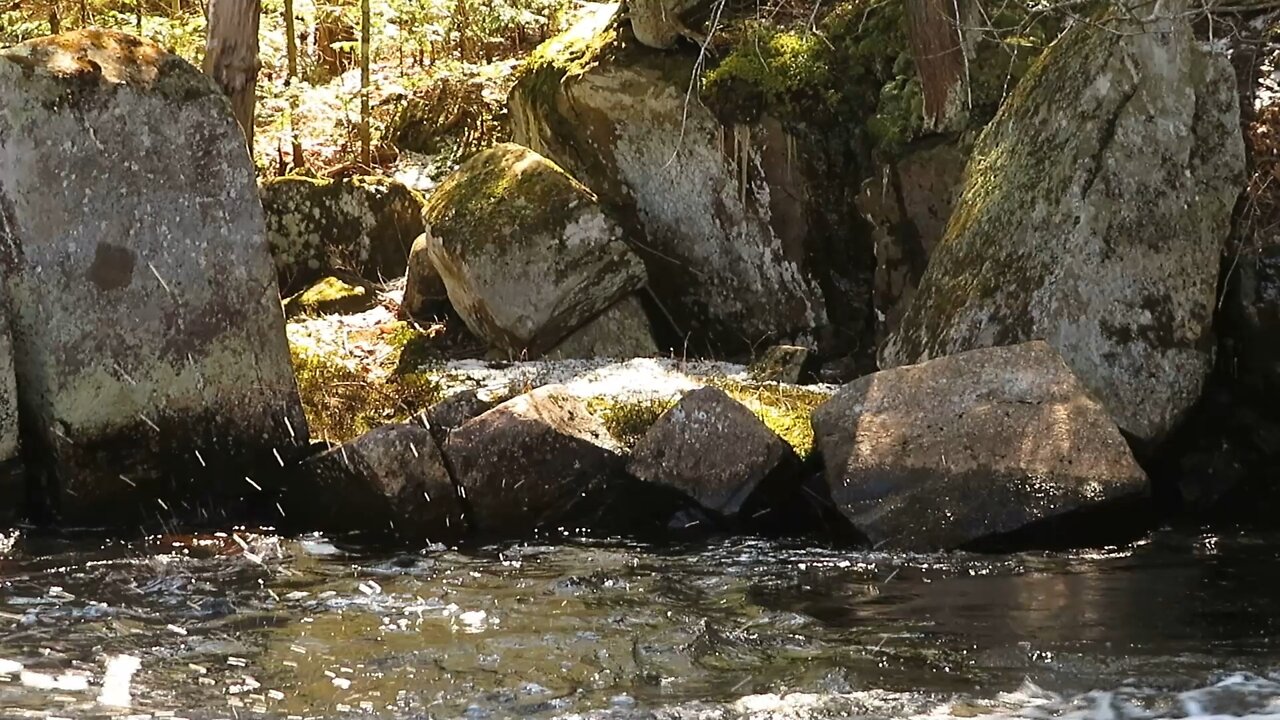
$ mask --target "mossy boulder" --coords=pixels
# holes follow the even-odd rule
[[[537,356],[556,345],[573,331],[645,283],[644,265],[622,240],[622,230],[598,203],[595,195],[551,161],[520,145],[504,144],[476,154],[438,187],[425,208],[428,225],[428,258],[442,279],[453,307],[474,333],[496,349],[514,356]]]
[[[243,521],[266,514],[270,505],[245,476],[266,480],[309,439],[292,368],[251,158],[225,96],[199,70],[153,43],[108,30],[86,30],[32,41],[0,51],[0,218],[0,245],[7,249],[2,277],[13,342],[17,392],[23,411],[24,438],[45,479],[35,497],[68,522],[136,528],[145,520]]]
[[[1149,492],[1147,479],[1111,418],[1049,345],[1039,341],[1015,346],[983,349],[877,373],[848,384],[813,413],[813,423],[831,497],[843,514],[876,548],[921,551],[953,549],[1057,522],[1055,543],[1066,546],[1098,537],[1133,539],[1147,530],[1138,515],[1098,521],[1098,514]]]
[[[601,11],[543,46],[530,58],[509,99],[515,139],[552,159],[593,189],[624,223],[631,244],[647,265],[651,289],[672,325],[661,339],[679,342],[698,354],[738,355],[762,340],[810,340],[826,322],[826,304],[808,261],[806,199],[809,183],[790,152],[791,139],[778,123],[727,127],[695,99],[687,98],[697,51],[658,52],[641,46],[613,17]]]
[[[1164,5],[1147,23],[1080,24],[1048,49],[979,139],[967,168],[964,190],[899,329],[881,349],[881,366],[892,367],[982,347],[1046,338],[1127,432],[1144,441],[1163,437],[1198,398],[1214,357],[1212,326],[1220,253],[1243,181],[1244,155],[1234,77],[1227,61],[1201,46],[1183,17],[1164,17]]]
[[[306,289],[287,299],[284,303],[286,318],[301,315],[349,314],[361,312],[377,305],[378,299],[376,292],[372,286],[355,278],[348,277],[345,279],[330,274]]]
[[[382,282],[405,275],[412,242],[426,230],[421,216],[423,201],[417,192],[397,181],[385,177],[363,176],[333,180],[299,176],[285,176],[264,181],[261,186],[262,205],[266,213],[268,239],[282,290],[292,293],[331,270],[346,270],[373,282]]]

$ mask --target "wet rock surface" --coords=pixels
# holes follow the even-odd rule
[[[288,525],[299,530],[335,533],[358,531],[383,532],[407,541],[450,541],[466,536],[467,528],[462,502],[446,468],[444,460],[431,433],[419,426],[407,424],[385,425],[306,461],[297,471],[281,502]]]
[[[483,535],[507,537],[518,536],[540,529],[549,530],[573,520],[576,506],[584,504],[610,481],[620,477],[624,462],[617,446],[599,420],[590,413],[584,403],[560,386],[551,385],[520,395],[471,420],[451,432],[442,447],[456,474],[475,529]]]
[[[1148,492],[1148,481],[1111,418],[1050,346],[1040,342],[978,350],[874,374],[847,385],[813,414],[815,437],[823,458],[831,498],[846,517],[875,547],[918,551],[957,548],[1081,511],[1098,511]],[[1139,534],[1147,528],[1131,517],[1115,529]]]

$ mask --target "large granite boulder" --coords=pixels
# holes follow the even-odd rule
[[[1148,491],[1147,479],[1113,421],[1050,346],[1039,341],[1014,346],[983,349],[877,373],[848,384],[813,414],[814,433],[824,461],[831,498],[843,514],[878,548],[924,551],[957,548],[1086,511],[1098,511]],[[1144,528],[1130,518],[1126,529],[1136,534]]]
[[[1159,3],[1146,23],[1078,24],[1048,49],[979,139],[968,166],[963,193],[898,330],[881,349],[881,366],[892,367],[967,350],[1044,338],[1050,342],[1126,431],[1143,440],[1162,438],[1197,399],[1215,357],[1211,329],[1220,251],[1243,180],[1244,157],[1234,79],[1229,62],[1201,46],[1175,4]]]
[[[292,528],[330,532],[362,532],[388,533],[413,541],[446,541],[464,536],[468,530],[462,504],[433,435],[421,426],[410,424],[385,425],[307,460],[300,468],[296,480],[287,487],[281,502],[286,521]]]
[[[607,484],[621,475],[624,462],[618,447],[602,424],[589,411],[582,400],[569,393],[563,386],[548,385],[514,398],[450,431],[442,449],[452,465],[469,509],[472,526],[483,535],[511,537],[541,529],[552,529],[574,518]]]
[[[143,517],[210,516],[231,500],[255,498],[254,507],[268,508],[246,477],[275,467],[308,439],[294,378],[252,163],[225,96],[196,68],[152,43],[112,31],[86,30],[28,42],[0,51],[0,267],[13,336],[17,391],[32,456],[45,466],[47,499],[66,521],[124,525]]]
[[[622,240],[620,227],[601,209],[594,195],[555,164],[528,149],[514,144],[503,144],[474,155],[438,187],[426,205],[429,260],[443,280],[452,305],[470,329],[497,349],[515,356],[539,355],[645,282],[644,265]]]
[[[627,467],[628,472],[640,480],[672,488],[697,501],[701,507],[720,518],[733,519],[765,509],[764,492],[773,489],[768,486],[790,481],[795,494],[799,494],[798,460],[790,446],[749,410],[720,389],[705,387],[688,393],[657,420],[635,447]]]
[[[547,43],[536,52],[509,97],[514,139],[555,161],[602,196],[628,228],[629,239],[648,267],[651,289],[674,327],[672,335],[698,353],[730,354],[744,352],[762,341],[810,341],[827,320],[826,303],[810,267],[808,232],[813,222],[806,208],[811,186],[793,153],[794,141],[776,120],[726,128],[702,103],[688,97],[697,52],[658,52],[628,41],[606,8],[591,14],[566,34]]]
[[[297,176],[287,176],[263,181],[261,188],[262,204],[266,214],[268,237],[282,288],[287,292],[299,289],[329,271],[342,270],[358,274],[371,282],[380,282],[404,276],[413,241],[425,231],[421,213],[424,200],[414,190],[393,179],[374,176],[359,176],[334,180]]]

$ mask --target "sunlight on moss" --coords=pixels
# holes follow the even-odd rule
[[[770,383],[757,385],[725,378],[707,380],[709,385],[719,388],[751,410],[761,421],[781,437],[803,458],[811,454],[814,446],[814,437],[810,419],[813,411],[829,398],[830,394],[799,386],[774,384]]]
[[[346,441],[383,424],[404,421],[442,399],[445,388],[440,378],[428,372],[394,376],[383,381],[375,380],[329,357],[292,345],[290,350],[303,407],[314,437],[333,442]]]
[[[589,411],[600,419],[612,437],[628,450],[634,448],[641,438],[665,412],[675,405],[678,399],[673,397],[660,398],[623,399],[604,397],[587,399],[586,404]]]

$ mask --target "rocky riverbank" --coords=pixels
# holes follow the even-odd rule
[[[836,41],[828,48],[785,45],[815,67],[861,61],[869,72],[808,113],[797,111],[811,81],[838,82],[828,73],[782,87],[725,59],[711,75],[704,106],[686,98],[693,47],[644,47],[613,6],[602,6],[532,56],[510,98],[514,140],[477,153],[428,195],[386,179],[281,178],[259,186],[226,102],[192,66],[152,44],[110,31],[81,31],[0,50],[0,261],[9,331],[0,345],[0,454],[8,465],[0,506],[9,519],[115,527],[255,522],[293,530],[357,531],[407,542],[488,540],[564,531],[673,537],[712,531],[798,534],[904,550],[1091,545],[1143,534],[1167,497],[1208,512],[1264,488],[1271,458],[1265,384],[1271,296],[1267,256],[1238,252],[1243,241],[1270,247],[1236,207],[1249,170],[1236,74],[1221,47],[1203,42],[1186,17],[1161,5],[1149,17],[1117,16],[1072,25],[1006,83],[1013,89],[987,113],[975,105],[962,128],[886,127],[911,84],[900,14],[889,5],[863,8],[864,22],[852,25],[842,5],[821,21]],[[865,135],[835,129],[854,93],[883,85]],[[755,113],[727,113],[729,91],[760,100]],[[1242,417],[1257,441],[1246,464],[1236,449]]]

